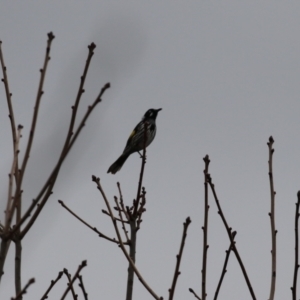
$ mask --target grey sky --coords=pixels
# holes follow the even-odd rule
[[[258,299],[267,299],[270,285],[271,239],[268,213],[270,205],[266,142],[271,134],[275,138],[274,170],[276,197],[276,223],[278,231],[278,270],[276,299],[288,299],[291,295],[294,247],[294,211],[297,192],[300,188],[299,87],[300,70],[299,55],[300,3],[283,1],[166,1],[160,2],[124,1],[3,1],[0,5],[0,34],[8,72],[17,122],[24,125],[21,156],[27,138],[46,42],[46,35],[50,30],[55,34],[38,125],[24,189],[26,207],[45,180],[58,156],[67,130],[71,106],[74,100],[87,54],[87,45],[94,41],[97,46],[92,62],[80,111],[82,115],[104,84],[109,81],[113,87],[105,93],[102,102],[93,113],[61,171],[54,193],[24,243],[23,281],[35,276],[37,282],[30,289],[26,299],[39,299],[57,273],[65,267],[74,272],[81,261],[87,258],[88,266],[82,273],[91,299],[123,299],[125,293],[127,269],[127,262],[118,247],[98,237],[82,225],[59,206],[56,199],[62,199],[73,209],[102,232],[115,235],[109,218],[101,213],[104,203],[91,180],[92,173],[99,176],[110,200],[117,194],[116,182],[120,180],[126,201],[129,205],[136,194],[140,163],[139,155],[132,155],[117,175],[106,174],[107,169],[120,154],[131,131],[147,109],[163,107],[157,119],[157,137],[149,148],[144,184],[147,191],[147,210],[138,237],[137,266],[149,284],[158,294],[167,298],[172,278],[182,232],[182,224],[188,215],[192,220],[187,239],[175,299],[193,299],[187,288],[192,287],[200,294],[202,247],[203,203],[203,157],[208,153],[211,159],[210,171],[228,223],[237,231],[237,243]],[[212,197],[210,197],[208,269],[207,291],[209,300],[213,297],[229,242]],[[0,95],[0,111],[1,167],[2,196],[1,211],[7,196],[7,177],[12,159],[10,128],[3,86]],[[247,287],[233,255],[221,290],[220,299],[250,299]],[[12,268],[13,254],[6,264],[4,280],[0,291],[1,299],[7,299],[13,295]],[[134,299],[152,299],[136,279],[134,293]],[[50,299],[57,299],[66,286],[61,282],[50,295]]]

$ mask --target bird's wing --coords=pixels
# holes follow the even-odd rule
[[[124,150],[123,153],[125,153],[128,151],[132,151],[133,149],[133,152],[137,151],[135,148],[137,141],[139,141],[140,138],[144,131],[144,122],[142,121],[140,122],[139,122],[131,133],[128,139]]]

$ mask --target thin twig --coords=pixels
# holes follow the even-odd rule
[[[22,165],[19,174],[16,188],[13,203],[8,213],[5,232],[11,225],[11,224],[17,203],[20,203],[21,199],[22,189],[22,183],[24,176],[25,171],[30,154],[30,152],[33,141],[36,125],[41,98],[43,94],[43,86],[46,73],[47,69],[48,62],[50,59],[50,54],[51,44],[54,38],[53,32],[48,33],[48,37],[45,57],[43,67],[40,71],[41,75],[38,90],[35,104],[34,109],[34,113],[32,118],[32,122],[29,135],[25,153]]]
[[[179,274],[180,276],[180,272],[179,270],[181,261],[186,238],[187,234],[188,226],[190,225],[191,221],[190,217],[187,217],[185,222],[183,224],[183,231],[181,243],[179,253],[176,257],[176,265],[174,274],[173,279],[172,285],[169,291],[169,300],[172,300],[174,296],[177,281]]]
[[[52,193],[52,189],[54,185],[59,172],[61,166],[71,147],[70,145],[71,143],[75,121],[76,119],[77,111],[81,97],[84,91],[83,88],[87,73],[96,45],[93,43],[88,46],[89,51],[87,60],[85,65],[83,74],[80,79],[80,83],[77,95],[74,106],[72,106],[72,113],[69,127],[65,142],[61,152],[61,154],[56,166],[49,177],[44,186],[36,198],[37,202],[44,196],[42,200],[31,219],[28,223],[25,228],[22,232],[22,237],[26,234],[31,227],[38,216],[40,212],[43,208],[49,197]],[[102,100],[97,98],[97,103]],[[33,210],[34,205],[32,209],[31,206],[29,209]]]
[[[35,279],[33,278],[31,278],[24,287],[15,298],[11,298],[11,300],[18,300],[22,299],[22,296],[27,293],[27,290],[31,284],[35,283]]]
[[[48,33],[48,37],[45,57],[43,67],[40,71],[41,75],[36,99],[30,132],[26,148],[24,157],[19,176],[19,178],[15,193],[14,199],[14,203],[9,215],[7,225],[10,226],[14,212],[14,207],[20,200],[22,192],[22,184],[28,160],[29,160],[30,153],[33,141],[38,115],[41,99],[44,92],[43,89],[44,82],[47,69],[48,63],[50,59],[50,54],[51,46],[52,42],[55,37],[52,32]]]
[[[291,287],[292,293],[292,299],[295,300],[297,299],[297,280],[299,265],[299,257],[298,259],[299,253],[299,234],[298,236],[299,219],[300,213],[299,215],[300,199],[300,191],[298,191],[297,196],[297,200],[295,214],[295,229],[294,227],[295,233],[295,262],[294,267],[293,286]]]
[[[77,279],[82,269],[87,266],[87,262],[85,259],[78,267],[78,268],[76,272],[71,280],[69,285],[68,286],[66,290],[61,298],[61,300],[65,299],[65,298],[70,290],[72,288],[73,288],[74,281]]]
[[[272,162],[273,160],[273,155],[274,151],[273,146],[274,140],[272,136],[270,136],[269,141],[267,144],[268,145],[269,153],[269,161],[268,159],[269,170],[268,174],[269,174],[270,187],[271,203],[271,212],[269,213],[271,225],[272,250],[271,251],[272,260],[271,273],[271,280],[270,293],[269,300],[274,300],[276,281],[276,252],[277,254],[276,247],[276,241],[277,231],[275,227],[275,196],[276,192],[274,190],[273,168]]]
[[[84,296],[84,299],[87,300],[88,300],[88,294],[85,289],[82,277],[80,274],[78,277],[80,284],[79,282],[79,287],[80,287]]]
[[[140,225],[142,221],[142,216],[145,211],[146,211],[145,207],[146,203],[146,192],[144,187],[142,187],[142,196],[141,200],[142,199],[140,203],[140,206],[137,213],[137,230],[136,228],[137,232],[140,228]]]
[[[135,216],[137,214],[137,210],[139,206],[140,197],[142,185],[143,178],[145,165],[146,163],[146,152],[147,134],[148,124],[145,120],[144,125],[144,144],[142,158],[141,170],[139,180],[138,186],[136,199],[134,207],[133,214],[131,215]]]
[[[123,201],[123,197],[120,184],[121,183],[117,182],[118,192],[119,190],[120,201],[120,205],[124,214],[125,214],[127,220],[129,220],[129,216],[126,210],[125,209],[124,203]]]
[[[123,223],[129,224],[129,221],[124,220],[123,222],[121,218],[116,218],[118,217],[115,218],[117,222],[118,220],[120,223],[125,222]],[[108,213],[106,210],[102,209],[102,213],[109,217],[110,217],[109,211]],[[117,207],[114,207],[116,211],[117,210],[119,212]]]
[[[189,288],[189,291],[194,295],[196,299],[201,300],[201,298],[196,294],[192,288]]]
[[[16,126],[14,114],[11,97],[12,95],[10,91],[9,86],[7,74],[7,70],[5,65],[4,60],[2,49],[2,41],[0,41],[0,60],[2,69],[3,77],[2,81],[4,84],[6,95],[7,102],[8,106],[10,123],[11,123],[11,127],[13,142],[14,151],[15,153],[17,149],[15,145],[17,139]]]
[[[115,202],[117,206],[118,211],[122,226],[123,231],[126,238],[127,243],[128,243],[130,239],[129,240],[127,229],[126,231],[125,223],[129,224],[128,223],[128,221],[125,221],[123,220],[122,211],[125,215],[125,213],[119,205],[117,197],[114,197]]]
[[[71,277],[71,275],[66,268],[65,270],[64,268],[63,272],[66,276],[68,280],[69,284],[68,282],[68,286],[69,286],[72,293],[73,299],[75,300],[79,297],[78,296],[75,292]]]
[[[60,271],[58,274],[57,278],[55,280],[51,280],[49,288],[47,289],[45,293],[42,297],[41,300],[46,300],[48,297],[48,295],[51,290],[58,281],[59,281],[63,274],[63,271]]]
[[[81,218],[69,208],[66,205],[62,200],[58,200],[58,201],[61,205],[64,208],[76,218],[85,225],[93,231],[97,233],[99,237],[103,238],[115,243],[119,244],[119,243],[115,238],[111,238],[105,235],[99,231],[98,231],[96,227],[93,227]],[[126,244],[125,242],[124,244]]]
[[[156,295],[155,293],[146,282],[143,278],[138,270],[135,265],[127,251],[121,239],[121,236],[114,216],[108,200],[104,191],[100,183],[100,179],[93,175],[92,180],[96,183],[97,187],[101,194],[106,204],[108,210],[111,216],[111,219],[115,229],[118,239],[120,243],[120,247],[128,261],[131,265],[135,273],[141,282],[151,295],[157,300],[162,300],[163,298]]]
[[[70,142],[69,146],[66,151],[66,152],[62,154],[56,166],[49,177],[46,183],[39,194],[33,202],[25,214],[26,218],[28,217],[36,205],[35,203],[43,196],[44,192],[48,190],[46,195],[41,202],[35,212],[33,216],[24,229],[21,234],[22,238],[23,238],[35,221],[48,199],[51,193],[59,171],[62,164],[65,158],[69,152],[76,140],[80,132],[84,126],[86,121],[93,110],[97,104],[101,102],[101,98],[105,91],[110,87],[110,83],[106,83],[103,87],[92,105],[88,107],[88,109],[77,129],[73,137]]]
[[[208,213],[209,209],[208,200],[208,171],[210,160],[208,155],[206,155],[203,159],[205,163],[204,176],[205,199],[204,204],[204,224],[202,228],[203,232],[203,248],[202,269],[202,299],[205,300],[207,295],[206,290],[206,279],[207,261],[208,241]]]
[[[5,214],[6,218],[5,223],[9,222],[8,221],[8,217],[12,208],[13,198],[12,199],[13,187],[13,178],[15,173],[18,172],[17,169],[18,161],[19,147],[19,143],[22,136],[21,133],[23,126],[19,124],[17,132],[16,140],[14,144],[14,152],[13,161],[10,174],[9,175],[9,183],[8,194],[7,205]]]
[[[219,292],[220,288],[224,278],[227,271],[227,265],[229,260],[230,254],[232,250],[232,247],[231,242],[227,251],[226,249],[226,254],[224,263],[222,271],[218,285],[215,293],[214,300],[218,300],[217,299]],[[236,235],[236,231],[235,230],[232,234],[233,239],[234,239]]]
[[[208,182],[210,186],[214,196],[214,198],[218,208],[218,212],[222,220],[225,227],[233,249],[232,249],[235,254],[236,257],[240,266],[246,282],[250,293],[252,297],[253,300],[257,300],[255,295],[247,273],[241,258],[237,249],[234,241],[232,235],[232,228],[228,226],[227,222],[224,215],[217,196],[214,185],[212,182],[211,176],[208,173]]]

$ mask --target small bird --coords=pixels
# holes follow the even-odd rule
[[[145,122],[147,125],[146,147],[150,145],[154,138],[156,133],[156,120],[158,113],[162,108],[157,109],[149,109],[144,115],[142,119],[136,126],[130,135],[128,139],[124,150],[122,154],[109,168],[107,172],[114,174],[120,170],[127,159],[132,153],[140,151],[144,148],[145,128]]]

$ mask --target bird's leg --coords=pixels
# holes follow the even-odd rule
[[[139,152],[141,151],[137,151],[139,154],[141,159],[143,157],[141,153]]]

